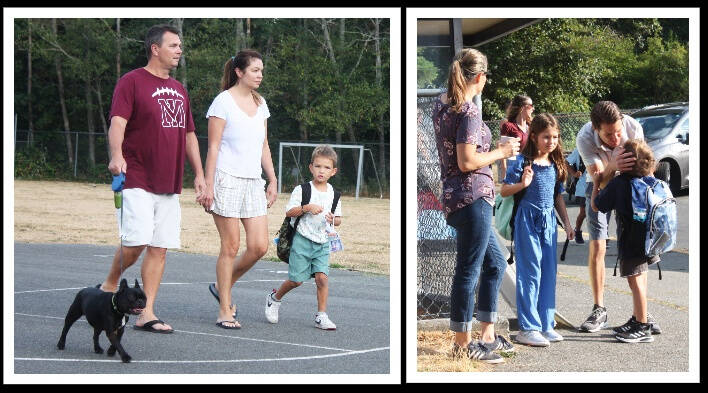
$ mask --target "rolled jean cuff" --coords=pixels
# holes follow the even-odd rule
[[[457,322],[450,319],[450,330],[457,332],[463,332],[472,331],[473,321],[465,322]],[[498,318],[497,312],[484,312],[478,310],[476,315],[476,319],[480,322],[491,323],[496,323]]]
[[[450,321],[450,330],[456,332],[464,332],[471,331],[472,327],[473,321],[465,322],[458,322],[451,320]]]
[[[497,321],[498,315],[497,317],[497,312],[488,312],[477,310],[476,317],[477,320],[481,322],[490,323],[496,323]]]

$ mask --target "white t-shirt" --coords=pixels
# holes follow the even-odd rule
[[[265,99],[261,97],[261,103],[258,107],[256,114],[252,117],[248,116],[244,111],[239,108],[229,91],[225,90],[214,99],[206,115],[207,119],[212,116],[224,119],[226,122],[218,152],[216,167],[233,176],[245,178],[261,178],[262,171],[261,160],[263,144],[265,137],[265,121],[270,115]]]
[[[311,192],[310,204],[315,204],[323,207],[322,213],[315,215],[308,213],[303,214],[296,229],[299,234],[316,243],[324,244],[328,241],[326,230],[327,222],[325,218],[326,214],[331,211],[334,195],[333,187],[327,183],[327,192],[322,192],[318,191],[312,182],[310,182]],[[286,212],[293,208],[301,205],[302,197],[302,188],[299,184],[293,191],[285,209]],[[341,207],[342,201],[340,197],[334,213],[334,217],[341,217]],[[294,225],[296,217],[292,217],[290,221],[290,225]]]
[[[579,131],[576,138],[576,146],[585,165],[587,167],[601,163],[605,166],[609,163],[613,150],[605,146],[602,142],[598,134],[593,128],[591,122],[587,122]],[[629,139],[644,139],[642,125],[630,116],[622,115],[622,128],[619,148]],[[592,175],[586,170],[586,182],[593,183]]]

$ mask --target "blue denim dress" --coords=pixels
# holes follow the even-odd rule
[[[515,217],[514,242],[516,257],[516,292],[517,314],[520,330],[548,331],[553,329],[555,311],[555,293],[557,269],[557,241],[556,218],[554,211],[554,189],[556,181],[556,171],[553,165],[547,166],[532,164],[534,174],[533,179],[520,203]],[[523,158],[519,156],[508,168],[504,184],[514,184],[520,182]]]

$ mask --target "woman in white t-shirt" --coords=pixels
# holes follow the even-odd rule
[[[220,309],[216,325],[225,329],[237,329],[241,327],[236,319],[237,310],[231,301],[231,290],[236,281],[256,263],[267,252],[268,242],[267,211],[277,199],[277,183],[267,138],[267,119],[270,115],[265,99],[255,92],[262,80],[263,62],[260,54],[252,50],[243,50],[226,62],[222,82],[222,91],[213,101],[207,113],[208,123],[208,150],[205,167],[206,192],[201,201],[207,212],[211,213],[220,236],[221,245],[216,267],[217,282],[209,285],[210,292],[219,301]],[[237,257],[240,242],[239,219],[246,233],[246,250]],[[261,176],[264,170],[268,180],[268,185],[264,192],[265,182]]]

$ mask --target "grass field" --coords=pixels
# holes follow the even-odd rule
[[[72,182],[14,180],[14,240],[19,242],[112,245],[119,245],[113,195],[109,184],[76,183]],[[333,268],[342,268],[371,273],[389,275],[390,250],[390,205],[388,199],[361,198],[357,200],[352,197],[342,196],[342,225],[337,229],[344,245],[344,251],[331,254],[330,263]],[[218,234],[212,218],[195,200],[194,188],[183,189],[180,199],[182,212],[181,231],[181,252],[197,253],[218,256],[220,243]],[[289,194],[280,194],[276,202],[268,211],[269,247],[264,259],[278,261],[272,240],[282,223]],[[245,250],[245,233],[241,227],[241,244],[239,254]]]

